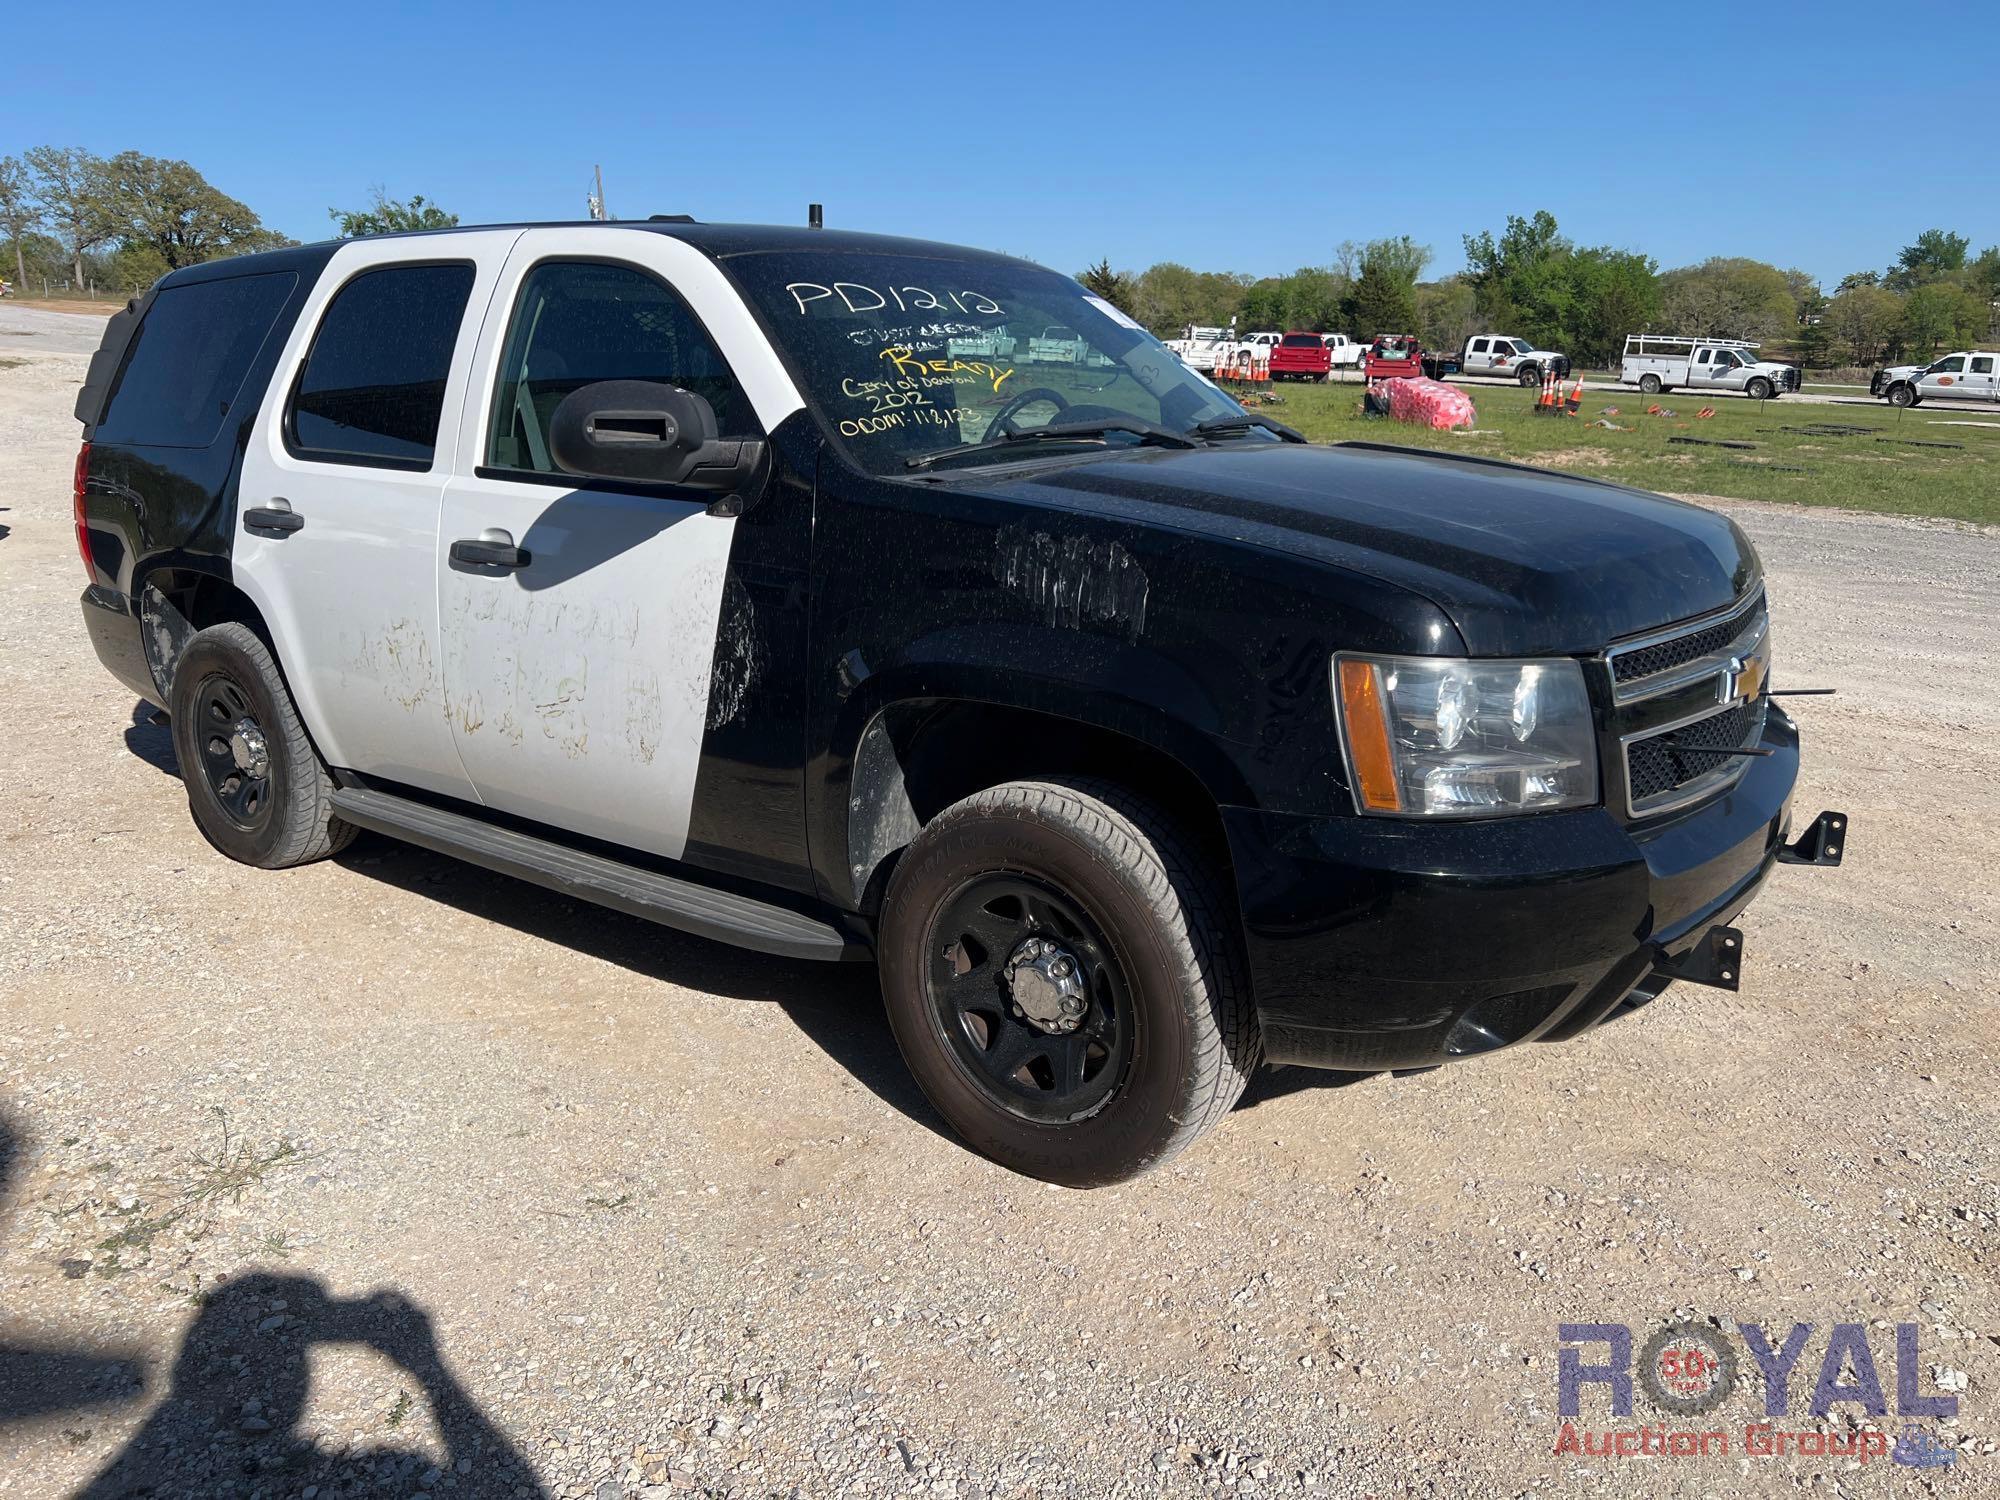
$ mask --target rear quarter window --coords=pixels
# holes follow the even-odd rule
[[[111,445],[205,448],[214,442],[251,366],[299,279],[289,270],[166,287],[155,293],[93,435],[93,442]]]

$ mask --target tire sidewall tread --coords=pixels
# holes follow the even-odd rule
[[[1027,1175],[1082,1188],[1122,1181],[1156,1167],[1214,1125],[1234,1105],[1258,1059],[1257,1033],[1233,918],[1212,875],[1165,814],[1113,784],[1080,778],[1009,783],[974,794],[939,813],[906,851],[890,883],[880,952],[885,1000],[903,1055],[932,1103],[975,1149]],[[928,933],[942,907],[967,880],[998,869],[1016,869],[1055,882],[1092,913],[1124,969],[1137,1033],[1125,1080],[1110,1101],[1085,1119],[1054,1125],[1022,1119],[999,1107],[966,1074],[933,1017],[925,983]]]
[[[230,621],[197,632],[177,662],[169,694],[172,737],[191,812],[200,831],[218,851],[241,862],[266,869],[286,868],[326,858],[349,845],[358,830],[333,815],[332,782],[296,711],[275,660],[261,638],[247,626]],[[193,695],[204,680],[219,673],[233,679],[253,702],[271,754],[273,813],[268,823],[254,834],[238,829],[221,814],[200,769]]]

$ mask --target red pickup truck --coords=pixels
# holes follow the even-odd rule
[[[1292,331],[1286,333],[1272,350],[1269,359],[1269,369],[1272,379],[1302,379],[1324,382],[1329,378],[1331,367],[1331,353],[1321,335],[1308,332]]]
[[[1424,353],[1416,336],[1400,334],[1383,334],[1376,338],[1364,356],[1363,367],[1365,377],[1370,380],[1414,376],[1428,373],[1424,368]]]

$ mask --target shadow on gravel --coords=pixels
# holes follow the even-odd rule
[[[144,1392],[139,1360],[130,1353],[84,1347],[40,1346],[0,1340],[0,1430],[8,1423],[130,1403]],[[5,1117],[0,1115],[0,1213],[4,1213],[6,1198],[22,1143],[17,1132]],[[7,1221],[0,1217],[0,1233]]]
[[[1310,1090],[1329,1090],[1351,1087],[1384,1075],[1377,1073],[1344,1072],[1294,1066],[1268,1067],[1259,1068],[1235,1107],[1235,1111],[1245,1111],[1294,1093]]]
[[[151,704],[139,699],[134,705],[129,726],[124,733],[125,745],[134,756],[154,768],[175,777],[179,775],[177,760],[172,743],[171,731],[164,716]]]
[[[250,1490],[295,1495],[314,1485],[322,1495],[408,1496],[421,1492],[467,1497],[545,1495],[528,1464],[464,1391],[441,1358],[427,1313],[392,1291],[357,1299],[335,1299],[316,1278],[257,1273],[221,1284],[212,1293],[181,1344],[166,1395],[122,1450],[78,1494],[93,1500],[130,1496],[198,1496]],[[416,1447],[319,1442],[299,1429],[311,1381],[306,1353],[326,1344],[371,1347],[394,1364],[408,1383],[377,1418],[388,1432],[424,1430],[420,1404],[427,1404],[446,1454],[438,1462]]]
[[[872,964],[809,962],[762,955],[551,894],[541,888],[391,840],[365,834],[335,860],[355,872],[450,905],[469,914],[590,955],[643,976],[731,1000],[773,1003],[817,1046],[878,1098],[943,1138],[956,1141],[932,1109],[904,1065],[884,1013],[876,971]]]

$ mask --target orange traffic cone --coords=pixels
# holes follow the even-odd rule
[[[1582,398],[1583,384],[1579,376],[1575,382],[1567,401],[1567,412],[1573,415],[1579,413]]]

